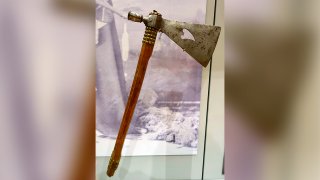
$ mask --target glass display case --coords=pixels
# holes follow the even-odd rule
[[[109,179],[133,180],[156,179],[224,179],[223,173],[224,145],[224,24],[223,20],[224,8],[224,1],[212,0],[187,0],[182,3],[178,0],[152,1],[148,0],[136,1],[118,0],[113,2],[107,0],[105,7],[97,3],[96,14],[97,79],[96,96],[97,117],[96,142],[96,180]],[[144,14],[153,9],[159,10],[164,18],[199,24],[215,24],[223,28],[211,63],[205,68],[199,65],[168,38],[159,33],[149,65],[147,73],[123,151],[119,166],[113,177],[107,177],[106,171],[125,104],[127,95],[131,85],[141,44],[141,40],[144,30],[144,26],[126,21],[121,14],[131,10]],[[183,63],[183,67],[178,66]]]

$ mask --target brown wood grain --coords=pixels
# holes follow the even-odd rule
[[[137,66],[134,78],[129,96],[125,110],[120,127],[115,145],[109,164],[107,174],[109,176],[113,176],[114,173],[117,167],[121,157],[121,153],[126,136],[128,130],[130,125],[131,121],[138,99],[141,89],[147,68],[148,62],[152,53],[154,45],[155,44],[148,44],[144,42],[143,42],[140,55]]]

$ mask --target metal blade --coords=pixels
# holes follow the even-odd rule
[[[206,67],[210,61],[218,40],[220,34],[221,28],[217,26],[204,25],[196,24],[192,24],[181,22],[174,21],[163,19],[160,31],[167,35],[171,39],[203,66]],[[180,37],[184,35],[183,29],[188,30],[193,36],[195,40],[189,39],[184,39]]]

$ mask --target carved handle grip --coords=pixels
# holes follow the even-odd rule
[[[115,146],[111,157],[109,162],[107,174],[110,178],[114,173],[117,168],[120,161],[122,148],[124,143],[125,138],[130,125],[131,120],[134,112],[135,107],[137,103],[140,92],[149,60],[152,54],[155,41],[156,40],[157,30],[153,28],[147,27],[146,28],[144,36],[140,55],[135,74],[131,89],[125,110],[120,127],[117,138]]]

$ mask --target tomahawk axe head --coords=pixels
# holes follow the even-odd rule
[[[221,28],[217,26],[206,25],[198,24],[193,24],[163,19],[161,15],[160,16],[150,15],[147,17],[143,17],[143,16],[133,12],[129,12],[128,19],[137,22],[144,22],[147,26],[151,27],[157,25],[159,29],[159,31],[165,34],[186,52],[194,58],[198,62],[203,66],[206,67],[210,61],[218,40],[220,34]],[[189,39],[183,38],[184,32],[188,32],[194,37]]]
[[[198,62],[203,66],[206,67],[208,63],[209,63],[211,59],[217,43],[221,29],[220,27],[207,25],[195,24],[191,24],[183,22],[180,22],[163,19],[160,31],[165,34]],[[186,31],[183,30],[186,30],[190,32],[194,38],[192,39],[183,39],[182,37]]]

